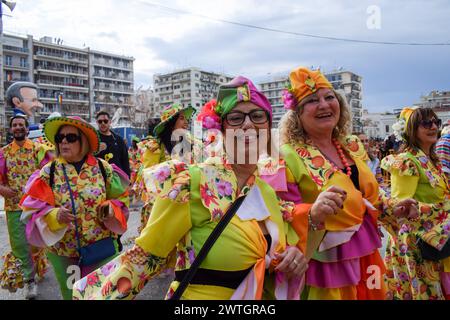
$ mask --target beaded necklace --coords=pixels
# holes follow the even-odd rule
[[[332,139],[332,141],[335,146],[339,156],[342,163],[346,168],[346,175],[350,177],[352,173],[351,167],[350,167],[340,144],[337,140],[338,139]],[[333,162],[332,164],[334,165],[335,169],[336,170],[340,170]]]
[[[346,172],[347,176],[351,177],[352,172],[351,168],[345,156],[341,146],[337,139],[333,138],[332,141],[338,153],[340,159],[342,163],[346,168]],[[323,156],[327,159],[328,159],[332,166],[335,171],[340,171],[340,169],[335,163],[335,162],[328,157],[322,152],[321,152]],[[307,143],[314,146],[320,151],[320,149],[316,146],[312,140],[307,140]]]

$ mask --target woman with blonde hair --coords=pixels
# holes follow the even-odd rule
[[[72,295],[71,279],[75,280],[76,276],[83,276],[110,260],[117,254],[116,239],[118,234],[123,234],[127,229],[128,207],[128,176],[117,167],[93,156],[99,147],[99,137],[96,129],[79,117],[55,117],[45,121],[43,130],[47,140],[55,145],[56,158],[31,177],[25,188],[25,193],[20,203],[23,210],[22,218],[26,223],[26,235],[30,244],[47,249],[47,257],[52,265],[64,299],[71,299]]]
[[[297,212],[292,223],[296,230],[308,230],[308,249],[307,256],[311,258],[306,275],[306,287],[302,297],[306,299],[384,299],[386,291],[383,280],[384,265],[377,248],[382,247],[377,227],[377,221],[383,202],[379,193],[378,183],[366,163],[368,158],[363,146],[357,137],[348,135],[351,120],[346,101],[333,87],[321,72],[301,67],[293,70],[289,76],[289,87],[283,93],[284,104],[288,111],[283,117],[279,126],[282,146],[281,153],[286,162],[288,185],[286,192],[278,193],[283,199],[296,202],[301,209]],[[395,210],[396,214],[412,211],[415,201],[409,199],[400,203]],[[392,209],[388,206],[386,214],[392,213]]]

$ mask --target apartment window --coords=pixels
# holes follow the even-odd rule
[[[20,57],[20,66],[23,67],[27,67],[27,62],[26,58],[22,57]]]
[[[23,81],[29,81],[28,74],[27,72],[21,72],[20,75],[20,80]]]
[[[195,77],[198,78],[199,78],[199,74],[197,73],[195,73]]]
[[[386,133],[389,133],[389,125],[384,126],[386,127]]]
[[[12,64],[12,56],[6,55],[5,56],[5,65],[11,66]]]

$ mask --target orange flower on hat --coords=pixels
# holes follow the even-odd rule
[[[333,87],[323,74],[319,70],[315,71],[310,70],[304,67],[300,67],[295,69],[290,73],[289,78],[291,86],[292,93],[293,93],[297,101],[301,102],[300,101],[311,94],[315,93],[318,89],[323,88],[327,88],[332,89]]]

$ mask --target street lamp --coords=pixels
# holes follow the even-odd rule
[[[12,12],[14,9],[16,5],[16,3],[11,1],[3,0],[1,0],[1,3],[6,5],[10,10]],[[3,32],[3,28],[2,17],[3,16],[2,11],[2,7],[0,3],[0,36]]]

